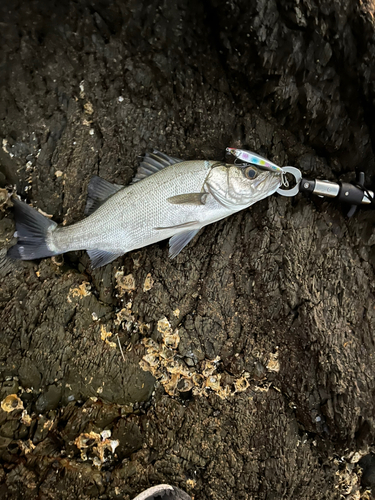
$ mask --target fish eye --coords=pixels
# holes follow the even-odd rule
[[[245,176],[249,179],[255,179],[257,177],[258,173],[256,169],[252,167],[247,167],[244,172]]]

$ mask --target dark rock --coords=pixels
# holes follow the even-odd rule
[[[375,488],[375,458],[373,454],[369,454],[363,457],[362,457],[360,461],[358,462],[359,466],[363,469],[362,476],[361,480],[362,486],[370,488]]]
[[[36,402],[36,409],[38,413],[43,413],[50,410],[56,409],[60,401],[61,397],[61,387],[57,387],[56,385],[50,385],[45,392],[40,395]]]
[[[205,228],[175,260],[169,260],[166,241],[122,257],[106,267],[92,271],[84,251],[65,255],[63,266],[48,259],[37,262],[8,262],[0,249],[0,378],[5,394],[16,390],[28,413],[0,411],[0,489],[8,499],[132,497],[152,484],[166,483],[179,486],[196,498],[300,498],[335,499],[348,494],[337,472],[341,466],[333,457],[370,446],[374,438],[374,263],[373,211],[362,210],[348,222],[336,203],[299,197],[291,201],[275,195],[232,217]],[[374,89],[374,14],[370,3],[308,1],[156,2],[82,0],[65,2],[36,0],[21,3],[7,0],[0,3],[0,186],[15,185],[19,195],[60,222],[71,223],[82,219],[88,182],[94,173],[116,183],[129,184],[143,153],[155,147],[177,157],[224,159],[225,146],[240,145],[253,149],[281,165],[296,165],[309,177],[336,180],[354,180],[357,166],[373,181]],[[241,390],[221,399],[214,391],[179,393],[175,399],[166,395],[163,384],[139,366],[147,348],[141,341],[151,337],[161,345],[157,322],[166,316],[181,340],[173,355],[186,361],[184,368],[207,381],[200,372],[215,361],[215,380]],[[82,434],[110,430],[120,445],[104,449],[102,463],[92,444],[88,458],[74,443]],[[14,231],[11,208],[4,206],[0,212],[0,243],[9,248]],[[121,268],[134,277],[136,289],[122,295],[116,285],[115,271]],[[131,303],[131,318],[120,325],[115,322],[117,313]],[[155,285],[144,293],[143,282],[150,272]],[[371,483],[370,471],[363,479]]]

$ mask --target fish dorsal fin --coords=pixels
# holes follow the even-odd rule
[[[111,262],[122,255],[123,255],[123,253],[119,253],[119,254],[108,252],[100,250],[88,250],[87,252],[90,258],[91,262],[91,267],[94,269],[105,265]]]
[[[169,257],[172,258],[176,257],[187,244],[193,239],[195,235],[199,232],[200,228],[191,230],[181,233],[177,234],[171,237],[169,241]]]
[[[182,162],[182,160],[172,157],[170,157],[154,149],[153,153],[146,153],[142,161],[139,166],[136,174],[131,183],[133,184],[169,166]]]
[[[90,181],[88,187],[88,195],[84,214],[85,213],[86,216],[90,215],[110,197],[125,186],[111,183],[95,175]]]

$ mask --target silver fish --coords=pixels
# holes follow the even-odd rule
[[[244,209],[274,193],[282,183],[281,173],[262,170],[252,165],[232,165],[206,160],[182,161],[155,151],[151,154],[146,154],[131,185],[125,187],[110,183],[99,177],[92,178],[88,187],[88,198],[85,213],[88,217],[77,223],[65,227],[59,226],[28,205],[16,199],[12,200],[14,204],[18,242],[8,252],[9,257],[29,260],[57,255],[70,251],[87,250],[93,268],[103,266],[127,252],[170,238],[169,256],[174,258],[203,227]]]

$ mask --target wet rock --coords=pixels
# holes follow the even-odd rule
[[[0,398],[1,400],[5,397],[11,394],[15,394],[17,393],[19,389],[19,385],[17,380],[11,379],[13,380],[8,380],[4,381],[1,385],[0,392]]]
[[[36,409],[38,413],[43,413],[43,412],[56,409],[59,404],[61,397],[61,387],[54,385],[52,385],[47,388],[47,390],[39,396],[36,402]]]
[[[168,260],[168,242],[157,243],[93,272],[85,252],[67,254],[61,267],[48,258],[37,262],[10,262],[4,257],[14,232],[12,212],[5,204],[0,215],[0,326],[0,380],[6,394],[18,394],[29,414],[0,413],[0,489],[9,498],[132,497],[152,484],[173,483],[196,498],[279,498],[298,494],[299,498],[337,498],[357,493],[354,475],[330,458],[370,445],[374,437],[374,366],[372,359],[375,316],[373,307],[374,255],[372,244],[373,211],[362,211],[348,222],[334,203],[300,197],[290,201],[275,195],[245,211],[204,229],[175,260]],[[297,165],[310,177],[337,180],[352,179],[361,162],[369,180],[373,174],[372,150],[374,94],[373,82],[374,38],[373,13],[370,3],[252,2],[123,2],[25,2],[21,8],[7,0],[0,4],[0,116],[0,185],[12,184],[23,198],[65,225],[82,219],[89,179],[95,174],[113,182],[129,184],[141,154],[155,147],[180,158],[224,159],[225,146],[246,146],[282,165]],[[166,317],[174,336],[170,338],[177,363],[167,367],[184,371],[180,380],[156,380],[138,366],[151,339],[159,345],[158,354],[167,356],[157,324]],[[84,461],[74,442],[81,434],[100,433],[110,429],[120,442],[107,464]],[[118,290],[115,274],[120,269],[134,280],[125,290]],[[204,392],[190,394],[186,371]],[[173,396],[167,395],[162,381],[172,383]],[[101,326],[111,335],[107,343],[101,339]]]
[[[9,420],[2,424],[1,429],[1,436],[5,437],[6,438],[12,438],[14,435],[19,426],[19,423],[17,419],[11,419],[13,420]]]
[[[41,375],[37,368],[30,359],[26,358],[22,360],[21,365],[19,371],[20,382],[23,388],[31,388],[36,391],[40,388],[41,380]]]
[[[119,440],[119,447],[117,451],[120,460],[131,456],[130,455],[134,452],[140,449],[144,441],[141,430],[137,421],[133,419],[121,419],[116,425],[113,430],[112,437]]]
[[[363,469],[362,476],[361,480],[362,486],[369,488],[375,488],[375,455],[369,454],[360,459],[358,463],[361,468]]]

